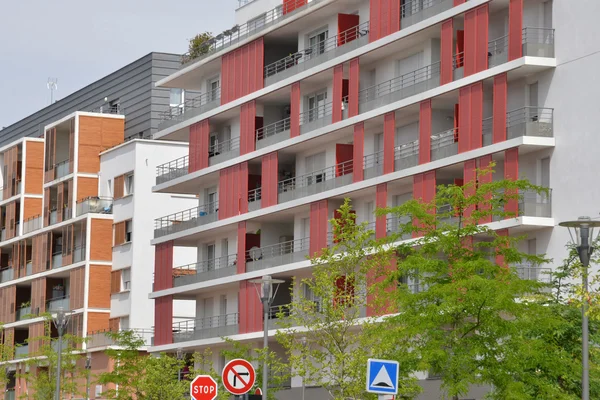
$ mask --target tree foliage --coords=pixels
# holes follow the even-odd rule
[[[185,63],[195,59],[209,52],[211,48],[210,41],[213,37],[211,32],[204,32],[198,34],[189,40],[188,48],[188,52],[182,59],[182,63]]]

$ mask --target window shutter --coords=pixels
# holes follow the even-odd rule
[[[124,177],[125,176],[121,175],[114,178],[114,199],[119,199],[123,197],[124,195]]]
[[[117,270],[119,271],[112,271],[111,274],[111,294],[119,293],[121,290],[121,270]]]
[[[116,246],[124,243],[125,241],[125,221],[114,224],[114,245]]]

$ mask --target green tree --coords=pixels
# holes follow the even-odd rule
[[[188,49],[188,53],[182,57],[182,63],[186,63],[199,57],[209,52],[211,48],[211,44],[210,42],[213,37],[211,32],[204,32],[198,34],[189,40]]]
[[[56,386],[56,375],[58,363],[58,355],[56,350],[59,338],[52,338],[52,319],[50,315],[45,315],[43,334],[37,337],[29,337],[28,342],[30,348],[36,343],[39,347],[37,351],[29,353],[24,363],[27,367],[18,375],[26,380],[29,393],[21,395],[21,399],[46,400],[53,400]],[[61,369],[61,391],[63,395],[69,394],[76,397],[85,397],[85,389],[81,390],[79,382],[84,381],[89,371],[84,369],[83,356],[80,350],[85,339],[67,332],[62,338]]]
[[[410,351],[419,362],[416,370],[433,372],[440,375],[443,389],[449,398],[456,399],[468,392],[470,385],[493,384],[497,393],[511,393],[512,398],[555,398],[551,397],[527,397],[526,385],[512,388],[508,392],[510,371],[518,370],[518,350],[524,350],[518,343],[524,330],[532,328],[533,314],[540,326],[552,326],[555,321],[539,299],[545,297],[543,284],[534,280],[522,280],[513,265],[524,263],[540,266],[546,262],[543,256],[529,255],[519,251],[517,244],[523,238],[505,236],[478,222],[515,217],[514,213],[506,212],[504,206],[520,200],[517,191],[532,191],[544,195],[546,189],[533,185],[525,180],[501,180],[490,182],[482,178],[491,176],[492,169],[477,171],[478,179],[460,185],[439,185],[432,202],[411,200],[399,206],[378,210],[378,215],[391,215],[400,221],[398,231],[379,244],[377,254],[396,259],[396,269],[377,272],[386,277],[378,292],[394,305],[398,313],[385,318],[382,325],[397,328],[380,331],[391,342],[398,340],[403,347],[408,340]],[[530,357],[543,357],[543,350],[532,346]],[[411,241],[401,240],[414,235],[419,237]]]
[[[357,224],[350,202],[347,198],[339,210],[338,217],[330,221],[333,228],[333,239],[331,245],[312,258],[313,272],[310,278],[296,279],[292,288],[292,302],[289,309],[282,309],[279,316],[280,328],[277,333],[277,338],[287,351],[289,362],[296,376],[300,376],[311,385],[323,386],[333,400],[376,398],[365,393],[365,380],[368,357],[401,359],[401,375],[400,394],[412,397],[418,391],[414,378],[409,377],[414,362],[404,356],[406,348],[394,340],[394,347],[380,335],[380,328],[376,322],[365,318],[369,294],[370,272],[381,259],[370,253],[375,243],[372,230],[368,230],[366,224]],[[298,295],[303,292],[313,294],[310,296]]]
[[[0,362],[3,362],[11,360],[14,358],[14,346],[12,345],[13,339],[12,335],[7,333],[2,324],[0,324]],[[0,374],[0,388],[4,388],[8,382],[8,375],[3,370]]]

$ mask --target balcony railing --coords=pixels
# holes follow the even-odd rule
[[[23,228],[23,233],[25,234],[42,228],[43,224],[43,220],[41,215],[36,215],[38,216],[31,217],[28,219],[24,221]]]
[[[163,236],[213,222],[217,221],[218,217],[218,202],[214,202],[172,214],[155,220],[154,234],[155,238]]]
[[[63,257],[62,250],[52,254],[52,268],[59,268],[63,266]]]
[[[258,149],[263,148],[281,141],[290,138],[291,119],[289,117],[282,120],[275,122],[256,130],[256,148]]]
[[[507,112],[506,131],[507,139],[512,139],[523,136],[553,137],[553,109],[549,108],[531,107],[524,107]],[[482,120],[483,145],[486,146],[493,144],[493,117]]]
[[[359,112],[362,113],[369,111],[416,94],[424,92],[440,85],[440,63],[437,62],[433,64],[402,75],[368,88],[364,89],[359,92]]]
[[[239,313],[231,313],[233,314],[220,315],[178,322],[173,324],[173,339],[174,343],[203,339],[233,335],[239,332]]]
[[[400,24],[401,28],[405,28],[445,11],[453,7],[453,0],[405,0],[403,4],[400,7],[400,12],[401,20]]]
[[[159,116],[161,120],[159,124],[159,129],[164,129],[177,123],[201,114],[202,113],[212,110],[220,105],[221,92],[221,88],[217,87],[192,99],[187,100],[178,106],[171,107],[166,111],[160,113]]]
[[[448,157],[458,154],[458,129],[450,129],[439,133],[435,134],[431,136],[431,160],[437,160]]]
[[[253,211],[257,210],[261,208],[262,190],[261,188],[255,188],[257,189],[253,189],[248,192],[248,209],[249,211]]]
[[[527,28],[523,28],[523,54],[527,56],[548,57],[554,57],[554,41],[555,29],[549,28],[525,27]]]
[[[550,188],[548,193],[543,193],[539,194],[531,191],[520,192],[519,201],[519,215],[537,217],[552,218],[552,191]]]
[[[67,175],[71,172],[70,169],[70,162],[69,160],[65,160],[54,165],[55,175],[54,179],[59,179]]]
[[[4,396],[4,400],[14,400],[16,399],[16,395],[14,387],[10,389],[6,389]]]
[[[248,250],[245,255],[246,259],[246,271],[251,272],[277,266],[306,260],[309,250],[309,238],[303,238],[261,247]]]
[[[413,141],[396,146],[394,150],[394,165],[395,171],[397,171],[408,168],[418,165],[419,149],[419,140]]]
[[[95,348],[112,346],[117,344],[107,333],[116,333],[109,330],[102,330],[93,332],[87,335],[87,340],[86,345],[87,349],[91,349]],[[144,341],[143,346],[151,346],[153,342],[154,331],[151,329],[127,329],[123,331],[130,331],[134,333],[136,337]]]
[[[303,175],[291,178],[278,182],[279,203],[288,201],[315,194],[328,190],[348,185],[352,182],[353,170],[353,160],[342,162],[342,163]]]
[[[180,177],[188,174],[189,160],[189,154],[164,164],[157,166],[156,173],[157,171],[156,183],[157,185]]]
[[[83,200],[78,201],[76,208],[76,215],[78,216],[89,213],[108,214],[112,214],[113,210],[113,198],[105,197],[90,197]]]
[[[196,263],[181,266],[173,268],[173,285],[177,287],[224,277],[235,275],[237,272],[237,254],[233,254],[227,256],[215,258],[210,260],[201,261]]]
[[[519,264],[514,266],[515,269],[520,279],[527,280],[534,280],[547,283],[550,283],[552,279],[552,269],[547,267],[540,267],[536,265],[528,264]]]
[[[367,21],[331,37],[329,37],[310,46],[264,67],[265,84],[269,85],[325,62],[369,43],[369,29],[371,24]]]
[[[332,114],[333,106],[331,102],[325,104],[317,106],[304,112],[300,114],[300,133],[303,134],[328,125],[332,123]],[[341,103],[339,106],[341,107]]]
[[[48,300],[46,304],[46,310],[50,312],[56,311],[60,308],[64,309],[65,310],[69,310],[70,308],[70,297],[71,296],[67,295],[65,296],[53,298]]]
[[[1,270],[0,271],[0,283],[8,282],[14,278],[14,272],[13,268],[9,267]]]
[[[15,346],[15,358],[19,359],[20,358],[24,358],[28,356],[29,354],[29,348],[28,344],[20,344],[22,345]]]
[[[384,161],[383,150],[376,153],[364,156],[363,160],[364,176],[365,179],[369,179],[374,177],[383,175],[383,165]]]
[[[19,321],[23,320],[30,316],[31,314],[31,306],[24,306],[26,307],[22,307],[16,310],[16,320]]]
[[[219,163],[233,158],[239,156],[240,142],[240,137],[235,137],[228,140],[216,143],[210,146],[209,147],[209,165],[214,165]]]

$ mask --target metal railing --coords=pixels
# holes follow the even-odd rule
[[[507,112],[507,138],[510,139],[522,136],[534,136],[553,137],[553,109],[549,108],[531,107],[524,107]]]
[[[46,303],[46,310],[50,312],[55,311],[62,307],[65,311],[70,309],[70,298],[69,294],[64,296],[49,299]]]
[[[326,117],[331,117],[333,108],[332,102],[330,102],[325,104],[317,106],[304,112],[300,113],[299,117],[301,128],[301,133],[305,133],[309,131],[313,130],[321,126],[316,126],[316,122],[322,121],[326,119]],[[328,121],[331,122],[331,118],[328,118]],[[341,103],[339,106],[341,107]],[[324,126],[325,124],[321,125]]]
[[[401,19],[400,26],[403,28],[413,25],[421,21],[431,17],[449,9],[453,7],[453,0],[405,0],[403,4],[400,7],[400,15]]]
[[[303,197],[350,184],[352,182],[353,164],[353,160],[349,160],[339,164],[309,173],[295,177],[286,179],[278,182],[279,203]]]
[[[458,129],[453,128],[436,134],[431,136],[431,156],[432,160],[437,160],[458,154]]]
[[[415,140],[413,141],[396,146],[394,150],[394,170],[397,171],[408,168],[418,165],[419,149],[419,140]]]
[[[238,9],[246,5],[247,4],[254,2],[256,0],[238,0],[238,5],[237,9]]]
[[[214,222],[218,219],[218,201],[210,203],[195,207],[182,211],[163,217],[155,219],[154,234],[155,238],[159,237],[209,223]]]
[[[100,197],[94,196],[78,201],[76,207],[76,216],[78,216],[89,213],[112,214],[113,210],[113,197]]]
[[[364,178],[369,179],[383,174],[384,158],[383,150],[369,155],[364,155],[363,160]]]
[[[188,174],[189,160],[189,155],[184,156],[160,165],[156,167],[156,184],[160,184],[177,178]]]
[[[253,19],[241,25],[236,25],[230,29],[216,36],[206,44],[205,53],[198,57],[194,58],[190,58],[189,54],[182,55],[182,64],[184,65],[201,60],[221,50],[231,46],[254,34],[264,30],[278,22],[295,14],[300,11],[317,4],[324,0],[312,0],[308,2],[305,0],[292,0],[286,2],[286,6],[289,7],[289,12],[280,5]]]
[[[518,264],[513,266],[517,273],[520,279],[527,280],[534,280],[547,283],[550,283],[552,279],[552,269],[548,267],[541,267],[531,264],[526,263],[522,264]]]
[[[285,132],[289,132],[291,128],[291,120],[289,117],[282,120],[272,123],[261,128],[256,130],[256,145],[257,149],[260,148],[265,147],[278,141],[288,139],[290,134],[284,136],[282,135],[278,135]]]
[[[209,147],[209,165],[214,165],[221,162],[231,159],[239,155],[240,143],[240,137],[235,137],[224,141],[218,142],[210,146]]]
[[[237,271],[237,254],[232,254],[230,255],[176,267],[173,270],[173,285],[177,287],[224,277],[235,275]]]
[[[368,43],[368,36],[370,27],[369,20],[360,24],[338,34],[324,39],[304,49],[289,55],[264,67],[264,77],[268,78],[268,84],[274,83],[298,72],[315,66],[317,62],[308,62],[322,58],[324,62],[345,53],[338,51],[331,51],[343,47],[347,44],[355,44],[345,51],[349,51]],[[275,77],[286,70],[290,70],[290,73]],[[355,43],[359,39],[364,37],[366,40]],[[326,56],[331,54],[331,58]]]
[[[253,189],[248,192],[248,205],[249,211],[253,211],[259,209],[261,206],[262,192],[262,188],[258,187],[260,188]]]
[[[523,37],[522,41],[523,47],[523,54],[527,56],[550,57],[554,57],[554,52],[555,30],[552,28],[526,27],[523,30]]]
[[[226,336],[239,333],[239,313],[231,313],[233,314],[220,315],[201,318],[182,321],[173,323],[173,340],[175,343],[180,342]]]
[[[118,345],[108,333],[117,333],[106,328],[106,330],[95,331],[91,333],[87,334],[86,348],[89,349],[103,347],[113,346]],[[150,329],[139,329],[124,329],[121,331],[128,331],[133,332],[139,340],[143,340],[143,346],[151,346],[153,343],[154,330]]]
[[[221,88],[218,87],[191,99],[187,100],[176,106],[171,107],[167,110],[158,114],[161,121],[160,126],[162,129],[164,121],[171,121],[178,122],[191,117],[215,108],[220,105],[221,92]]]
[[[246,271],[249,272],[306,260],[309,250],[310,242],[309,238],[302,238],[261,247],[255,247],[245,252],[246,262]]]
[[[123,115],[125,114],[124,109],[124,107],[120,104],[112,104],[106,103],[92,110],[93,113],[110,114]]]

